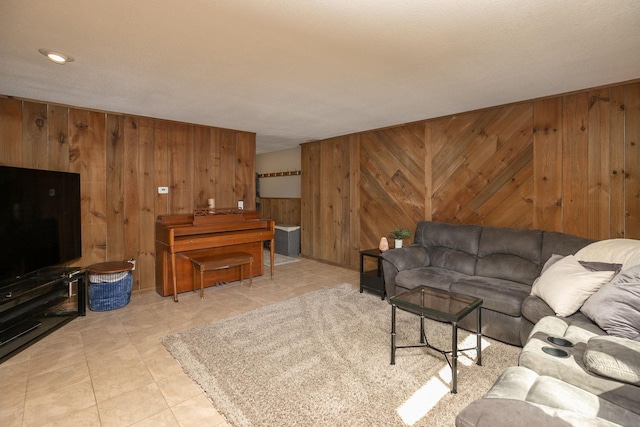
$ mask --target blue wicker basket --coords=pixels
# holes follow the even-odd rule
[[[128,304],[130,300],[133,281],[132,273],[126,272],[111,274],[91,274],[89,277],[89,286],[88,290],[89,306],[92,311],[107,311],[117,309],[123,307]]]

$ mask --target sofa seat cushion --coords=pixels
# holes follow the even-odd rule
[[[484,426],[519,425],[520,420],[524,420],[523,425],[607,426],[612,425],[636,425],[640,420],[640,416],[634,412],[626,410],[601,397],[552,377],[541,375],[524,367],[511,367],[506,369],[482,400],[474,402],[459,414],[456,420],[456,426]]]
[[[538,374],[553,377],[601,397],[635,413],[640,414],[640,387],[625,383],[593,373],[585,366],[584,356],[589,340],[595,337],[606,336],[605,332],[588,320],[584,321],[565,319],[557,317],[545,317],[534,326],[528,341],[523,348],[519,357],[519,365],[530,369]],[[560,337],[569,340],[574,346],[565,347],[552,344],[548,339],[550,337]],[[563,350],[567,353],[567,357],[557,357],[543,352],[543,347],[550,347]]]
[[[485,277],[474,276],[462,278],[451,284],[450,291],[483,299],[483,308],[506,314],[510,316],[517,317],[521,317],[521,306],[523,301],[529,294],[531,287],[524,284],[507,280]]]
[[[617,337],[605,336],[598,336],[590,339],[587,344],[586,350],[584,354],[584,363],[588,370],[596,374],[634,385],[640,387],[640,343],[632,340]]]
[[[401,271],[398,273],[395,279],[397,286],[407,289],[411,289],[420,286],[427,286],[439,289],[450,290],[450,284],[465,277],[466,275],[455,271],[434,267],[422,267],[413,269]],[[397,293],[401,293],[400,289]]]

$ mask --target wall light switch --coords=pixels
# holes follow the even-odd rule
[[[158,194],[168,194],[169,192],[169,188],[167,187],[158,187]]]

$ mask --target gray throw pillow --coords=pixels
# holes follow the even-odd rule
[[[640,265],[636,265],[621,272],[586,300],[580,311],[610,335],[640,341]]]

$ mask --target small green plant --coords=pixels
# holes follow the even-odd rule
[[[391,231],[391,232],[388,237],[391,237],[395,239],[403,239],[411,236],[411,234],[408,230],[400,228]]]

